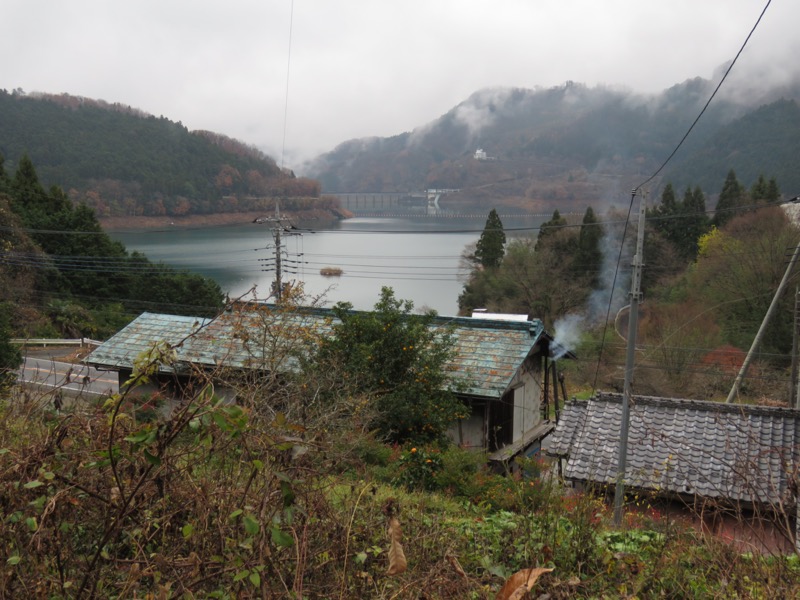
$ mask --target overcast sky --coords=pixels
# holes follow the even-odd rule
[[[550,87],[571,80],[591,85],[604,84],[651,94],[696,76],[711,78],[719,66],[733,58],[767,2],[761,0],[293,0],[0,0],[0,88],[79,95],[128,105],[181,122],[190,129],[207,129],[240,139],[269,153],[289,168],[350,138],[397,135],[436,119],[477,90],[488,87]],[[800,1],[773,0],[733,73],[738,77],[784,78],[800,63]]]

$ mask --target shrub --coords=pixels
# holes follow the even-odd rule
[[[399,473],[395,479],[394,483],[402,485],[411,490],[422,490],[431,491],[438,488],[436,476],[442,467],[442,460],[441,451],[435,448],[412,447],[407,451],[403,451],[398,461]]]

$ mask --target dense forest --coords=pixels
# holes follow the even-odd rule
[[[716,210],[708,210],[705,194],[699,186],[687,187],[680,195],[669,182],[660,197],[647,200],[642,289],[645,301],[641,307],[637,364],[637,389],[640,393],[681,397],[720,398],[732,381],[731,365],[739,365],[760,327],[787,268],[788,257],[800,241],[800,235],[792,204],[782,202],[777,180],[758,176],[747,188],[732,169],[720,185]],[[459,301],[461,315],[481,307],[493,312],[524,314],[542,319],[558,339],[565,331],[589,370],[576,377],[587,385],[597,385],[598,370],[602,365],[601,386],[614,388],[620,383],[614,375],[613,364],[620,364],[622,347],[617,337],[605,342],[602,331],[626,326],[626,312],[620,325],[614,315],[627,301],[635,234],[626,228],[626,215],[614,209],[601,214],[589,206],[581,220],[564,218],[557,209],[535,236],[514,236],[505,243],[502,223],[493,210],[476,245],[464,251],[463,260],[468,277]],[[759,376],[747,381],[751,396],[762,395],[785,404],[788,367],[793,353],[794,296],[784,293],[767,325],[757,355]]]
[[[0,152],[10,164],[16,164],[25,154],[33,161],[44,185],[59,185],[74,204],[83,203],[96,211],[98,217],[128,215],[175,216],[272,209],[275,198],[280,198],[285,209],[291,210],[319,204],[320,186],[316,181],[296,177],[289,171],[282,171],[273,160],[254,148],[220,134],[204,131],[189,131],[182,123],[146,114],[128,106],[67,95],[28,95],[21,91],[0,90]]]
[[[207,278],[151,262],[141,253],[129,253],[122,244],[111,239],[101,228],[93,210],[85,204],[74,205],[61,188],[53,186],[47,191],[40,182],[32,161],[23,155],[13,176],[7,173],[0,156],[0,237],[2,261],[0,265],[0,299],[11,313],[12,334],[16,337],[104,337],[113,333],[142,311],[212,315],[222,307],[223,295],[217,283]]]
[[[610,195],[618,197],[656,170],[676,146],[714,89],[708,80],[697,78],[674,86],[655,96],[639,96],[626,91],[601,87],[591,88],[574,82],[548,89],[488,89],[476,93],[437,119],[410,132],[386,138],[370,138],[347,141],[308,164],[303,172],[320,180],[326,192],[401,192],[429,188],[460,189],[460,194],[449,196],[446,201],[490,208],[500,203],[539,212],[558,207],[564,212],[578,210],[581,204],[607,202]],[[718,97],[694,127],[673,160],[655,181],[655,185],[698,186],[713,201],[720,181],[731,167],[748,182],[763,172],[780,180],[785,190],[800,190],[800,178],[793,162],[800,151],[800,139],[795,135],[800,119],[797,90],[783,88],[779,90],[761,90],[757,101]],[[476,148],[482,148],[487,157],[476,158]]]

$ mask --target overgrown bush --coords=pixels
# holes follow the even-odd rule
[[[362,400],[348,395],[335,404],[318,406],[313,388],[280,381],[275,388],[263,386],[242,404],[225,403],[200,384],[170,413],[147,423],[136,417],[137,406],[127,392],[97,404],[72,403],[60,415],[45,409],[46,397],[27,391],[0,406],[0,598],[344,598],[494,598],[503,582],[519,569],[544,566],[556,569],[537,583],[533,594],[545,593],[555,600],[571,598],[799,597],[800,569],[796,558],[750,556],[655,518],[618,529],[609,527],[608,509],[600,496],[565,492],[538,460],[520,460],[512,473],[496,474],[483,467],[483,457],[453,447],[384,445],[345,418]],[[171,365],[173,350],[163,343],[138,361],[131,386],[153,377],[159,364]],[[399,564],[398,545],[404,552],[405,568],[389,574],[389,566]],[[381,482],[397,479],[395,487]]]

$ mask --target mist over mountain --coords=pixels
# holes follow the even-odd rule
[[[128,106],[62,94],[29,94],[0,90],[0,152],[9,171],[27,152],[45,184],[61,185],[73,202],[89,204],[99,216],[130,215],[176,216],[267,210],[278,197],[288,210],[316,210],[331,199],[319,199],[325,193],[413,192],[432,188],[459,189],[442,200],[443,206],[483,210],[495,206],[524,212],[583,211],[587,205],[602,206],[624,202],[631,188],[650,178],[671,154],[712,94],[724,67],[709,80],[697,77],[671,87],[656,95],[643,95],[621,87],[589,86],[571,81],[553,88],[490,88],[479,90],[441,116],[410,131],[384,138],[374,137],[349,140],[297,169],[307,178],[279,169],[274,159],[255,148],[221,134],[189,130],[181,123],[147,114]],[[713,204],[729,170],[733,168],[744,185],[750,185],[760,174],[775,179],[788,196],[800,192],[800,172],[796,168],[796,156],[800,155],[800,75],[785,76],[776,84],[766,75],[723,86],[674,157],[648,185],[654,194],[668,181],[679,189],[699,185]]]
[[[670,155],[709,99],[717,83],[695,77],[655,95],[637,94],[625,89],[599,86],[591,88],[573,81],[548,89],[497,88],[480,90],[437,119],[408,132],[391,137],[349,140],[303,166],[302,173],[321,181],[323,193],[348,192],[403,192],[434,188],[460,189],[447,200],[473,206],[496,204],[531,210],[559,207],[583,209],[589,203],[620,201],[630,190],[654,173]],[[650,185],[654,189],[669,181],[678,187],[700,185],[709,197],[716,197],[729,170],[734,169],[746,185],[760,174],[776,178],[782,190],[800,190],[800,175],[793,163],[800,150],[800,108],[800,83],[796,81],[772,87],[722,88],[673,159]]]

